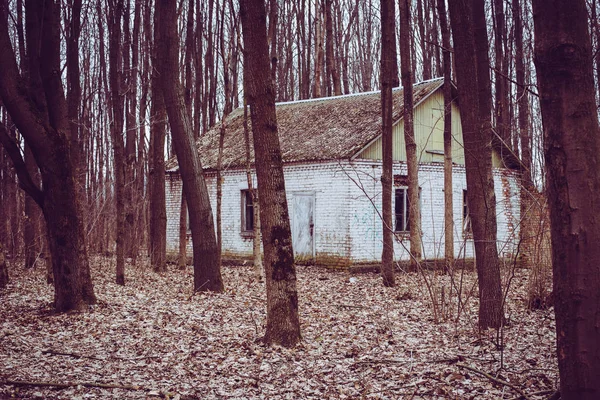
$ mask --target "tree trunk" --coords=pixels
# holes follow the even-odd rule
[[[4,289],[8,285],[9,281],[8,269],[7,266],[3,248],[1,240],[0,242],[0,289]]]
[[[332,4],[332,0],[325,0],[325,8],[326,12],[325,16],[326,20],[326,51],[327,71],[330,76],[333,87],[333,94],[337,96],[342,94],[340,76],[334,54],[334,42],[333,25]],[[330,91],[330,87],[328,87],[328,91]],[[327,94],[331,96],[331,93]]]
[[[246,166],[246,173],[248,188],[252,193],[253,207],[253,219],[254,223],[253,236],[253,263],[255,271],[255,275],[258,282],[263,282],[263,266],[261,248],[261,242],[260,219],[259,207],[258,190],[253,189],[253,183],[251,171],[250,141],[249,136],[247,104],[246,98],[244,98],[244,118],[243,123],[245,144]],[[246,93],[246,88],[244,88],[244,93]]]
[[[204,178],[203,169],[196,148],[191,121],[191,117],[187,112],[182,88],[179,79],[178,54],[178,44],[176,3],[169,0],[157,0],[155,12],[161,17],[158,59],[158,65],[161,76],[162,91],[171,129],[173,143],[177,157],[183,184],[183,190],[188,206],[194,258],[194,290],[220,292],[224,290],[220,269],[220,254],[216,241],[213,218],[208,191]]]
[[[393,105],[392,88],[398,85],[396,44],[395,35],[395,0],[381,0],[381,22],[382,38],[381,61],[381,99],[382,121],[382,150],[383,154],[381,179],[382,185],[382,215],[383,243],[381,272],[384,286],[391,287],[395,285],[394,270],[394,253],[393,246],[394,240],[392,210],[393,158],[393,120],[392,113]]]
[[[167,223],[166,212],[165,177],[165,133],[166,111],[160,87],[160,77],[157,72],[157,43],[153,43],[153,50],[151,83],[152,87],[151,96],[151,121],[150,132],[151,140],[150,153],[151,161],[149,182],[150,188],[150,250],[151,266],[155,272],[166,272],[166,227]]]
[[[41,245],[41,231],[40,223],[41,211],[39,207],[29,195],[25,195],[25,212],[24,235],[25,257],[25,268],[33,268],[37,259],[40,255]],[[25,164],[29,174],[39,187],[39,171],[32,153],[28,145],[25,145]]]
[[[67,107],[60,75],[55,72],[60,70],[60,14],[58,4],[48,0],[28,3],[26,9],[28,43],[38,43],[39,55],[33,52],[28,55],[30,63],[34,68],[29,70],[29,79],[25,80],[19,74],[8,32],[7,18],[8,14],[7,2],[0,2],[0,71],[0,95],[12,119],[29,145],[41,171],[43,190],[36,186],[27,172],[16,144],[0,123],[0,140],[11,156],[22,185],[42,208],[47,224],[49,248],[51,253],[55,286],[55,309],[60,312],[81,308],[85,304],[91,304],[96,301],[90,276],[81,211],[78,199],[79,195],[75,183],[75,171],[71,157],[71,148],[68,135]],[[17,89],[32,84],[29,91]],[[34,99],[45,99],[41,104]]]
[[[451,54],[450,31],[448,24],[445,4],[445,0],[437,0],[439,20],[442,37],[443,55],[444,87],[443,86],[444,100],[444,131],[443,135],[444,147],[444,203],[445,261],[447,268],[451,268],[454,260],[454,231],[453,208],[453,184],[452,180],[453,174],[452,149],[452,91],[451,68]]]
[[[520,266],[524,268],[530,268],[536,232],[533,226],[533,216],[531,208],[534,203],[533,201],[532,192],[536,190],[534,186],[532,174],[532,169],[531,138],[529,126],[529,107],[528,94],[525,87],[525,70],[523,36],[522,32],[523,28],[522,23],[520,0],[513,0],[512,5],[512,9],[515,31],[515,61],[516,89],[518,109],[518,127],[521,147],[521,161],[523,168],[521,175],[520,206],[520,216],[521,220],[519,232],[520,238],[520,255],[519,253]]]
[[[586,19],[587,12],[584,0],[568,1],[547,1],[533,0],[535,36],[535,56],[545,141],[544,148],[550,210],[553,270],[553,282],[557,337],[557,349],[561,399],[596,399],[600,397],[600,268],[600,203],[598,195],[600,191],[600,135],[594,89],[591,43]]]
[[[479,287],[479,325],[481,329],[501,327],[503,322],[502,295],[499,264],[496,240],[496,202],[492,172],[491,91],[489,76],[489,59],[487,55],[487,38],[483,5],[483,0],[460,0],[450,2],[450,13],[454,43],[456,72],[461,109],[467,186],[467,196],[474,240]]]
[[[411,40],[410,36],[411,28],[411,16],[409,0],[400,0],[400,21],[401,25],[400,34],[401,77],[404,94],[403,118],[404,122],[404,134],[406,149],[408,177],[408,198],[410,205],[409,217],[410,235],[410,248],[411,258],[410,263],[413,270],[417,269],[422,257],[421,223],[419,193],[417,149],[414,132],[413,111],[413,75],[410,62],[411,58]]]
[[[322,96],[322,77],[323,61],[324,57],[323,44],[323,29],[321,8],[318,1],[326,1],[324,0],[316,0],[315,13],[315,60],[314,85],[313,94],[316,99]]]
[[[126,167],[123,134],[124,117],[123,112],[125,99],[122,90],[122,71],[123,67],[121,41],[121,20],[123,13],[123,0],[118,0],[109,4],[108,16],[109,44],[110,85],[112,110],[111,135],[114,159],[113,164],[114,172],[116,211],[116,284],[125,285],[125,253],[126,237],[125,226],[126,222],[125,207],[125,171]]]
[[[277,129],[274,88],[269,75],[269,62],[266,32],[266,14],[263,0],[244,0],[239,3],[244,43],[244,78],[246,83],[248,104],[251,108],[252,127],[259,195],[262,238],[265,257],[265,266],[267,297],[267,325],[264,339],[266,343],[292,347],[301,340],[298,310],[298,299],[296,287],[296,277],[282,161]]]

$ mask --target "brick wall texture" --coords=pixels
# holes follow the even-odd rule
[[[286,165],[284,169],[288,204],[294,206],[293,196],[314,196],[313,233],[313,250],[316,262],[344,266],[354,263],[367,263],[380,261],[382,248],[382,225],[380,217],[381,197],[381,163],[369,161],[337,161],[310,164]],[[439,163],[420,164],[419,171],[419,185],[421,189],[422,230],[423,238],[423,256],[427,259],[444,258],[444,196],[443,165]],[[245,169],[223,171],[222,228],[223,253],[225,257],[250,257],[252,252],[252,238],[242,234],[242,190],[248,189]],[[494,173],[495,189],[497,204],[498,248],[501,255],[509,255],[516,251],[519,223],[519,197],[518,172],[506,169],[496,169]],[[473,257],[473,240],[462,233],[463,211],[463,192],[466,188],[465,170],[463,166],[455,166],[453,177],[453,197],[455,257]],[[179,217],[182,185],[178,173],[168,173],[166,185],[167,201],[167,252],[178,253]],[[409,241],[407,235],[397,235],[395,246],[395,259],[408,260]],[[214,215],[216,204],[216,186],[214,173],[205,173]],[[406,175],[406,165],[398,162],[394,167],[394,175]],[[191,242],[187,251],[191,256]],[[291,216],[295,210],[290,209]]]

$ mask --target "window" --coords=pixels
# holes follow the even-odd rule
[[[410,231],[409,218],[409,214],[410,204],[408,196],[408,187],[404,187],[395,189],[394,216],[394,232],[406,232]],[[421,190],[419,187],[419,200],[420,198]]]
[[[241,190],[241,210],[242,208],[241,216],[241,220],[242,232],[246,232],[246,233],[254,231],[254,212],[252,190]]]
[[[472,234],[472,230],[471,219],[469,214],[469,210],[467,196],[467,190],[463,190],[463,200],[462,204],[463,204],[462,208],[463,212],[463,234],[468,235]]]

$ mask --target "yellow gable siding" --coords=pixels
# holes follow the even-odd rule
[[[419,162],[443,162],[443,95],[441,90],[431,95],[422,103],[417,106],[414,112],[415,136],[417,144],[417,155]],[[453,104],[452,109],[453,157],[453,163],[464,164],[464,157],[460,116],[457,105]],[[404,136],[404,123],[402,119],[393,127],[393,157],[395,161],[406,161],[406,154]],[[358,154],[357,158],[382,160],[381,138],[378,138]]]

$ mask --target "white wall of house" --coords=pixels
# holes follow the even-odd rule
[[[381,165],[375,161],[341,161],[298,165],[285,165],[284,170],[288,203],[293,222],[302,202],[294,200],[303,196],[314,197],[313,221],[314,225],[314,252],[317,262],[343,266],[356,262],[375,262],[380,260],[382,247],[382,230],[379,212],[381,205]],[[419,184],[421,188],[421,200],[423,243],[423,256],[428,259],[442,258],[444,254],[444,214],[443,165],[439,163],[419,165]],[[248,189],[245,170],[232,170],[223,172],[222,235],[224,257],[235,256],[249,257],[252,252],[252,238],[242,234],[242,190]],[[497,206],[499,250],[504,253],[512,252],[518,239],[519,197],[517,173],[504,169],[497,169],[494,173]],[[454,180],[455,257],[473,257],[473,242],[462,233],[462,197],[466,184],[464,167],[455,165]],[[167,194],[167,252],[177,253],[178,246],[181,182],[177,174],[168,174],[166,186]],[[409,241],[407,235],[400,234],[395,244],[395,259],[408,260]],[[216,191],[214,174],[207,174],[207,181],[214,213],[216,205]],[[394,168],[394,175],[406,175],[405,164],[396,164]],[[191,255],[191,243],[187,251]]]

